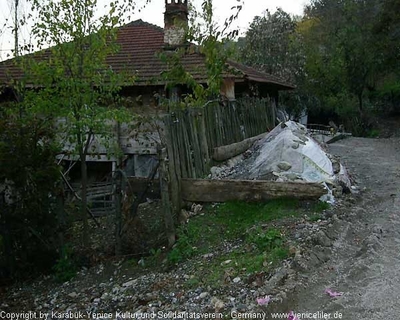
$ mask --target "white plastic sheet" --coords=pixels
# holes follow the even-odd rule
[[[332,184],[335,180],[332,163],[327,155],[317,142],[310,137],[306,135],[307,129],[302,125],[292,121],[287,121],[283,125],[279,125],[275,128],[263,139],[258,142],[259,152],[253,164],[250,169],[250,178],[259,179],[271,172],[280,177],[286,180],[296,180],[298,179],[309,182],[315,182]]]

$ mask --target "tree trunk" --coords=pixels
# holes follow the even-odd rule
[[[83,153],[80,154],[81,168],[81,196],[82,202],[81,211],[81,215],[83,226],[82,240],[82,244],[84,248],[87,248],[89,244],[89,228],[87,212],[87,178],[87,172],[86,155]]]

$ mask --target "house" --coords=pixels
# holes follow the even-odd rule
[[[166,66],[159,56],[161,52],[170,51],[189,44],[185,43],[185,35],[184,26],[188,24],[188,0],[165,0],[164,29],[141,20],[134,21],[119,28],[117,42],[120,47],[119,52],[107,58],[107,63],[112,70],[118,72],[127,72],[135,76],[135,81],[130,85],[125,85],[122,89],[121,95],[132,98],[132,103],[137,105],[142,112],[150,112],[159,110],[158,97],[164,96],[168,99],[177,99],[189,89],[184,84],[169,88],[161,75]],[[252,68],[236,62],[228,61],[229,72],[224,73],[224,78],[220,93],[230,101],[242,96],[254,94],[254,87],[260,96],[269,96],[278,104],[278,91],[283,90],[290,90],[294,87],[271,75],[260,72]],[[129,133],[125,131],[121,144],[125,157],[128,174],[139,176],[147,176],[154,162],[153,156],[156,152],[156,146],[158,138],[155,132],[149,140],[139,136],[132,138]],[[206,76],[205,57],[196,50],[188,50],[181,62],[185,69],[190,72],[198,83],[206,83]],[[13,64],[13,60],[8,60],[0,63],[0,82],[3,86],[0,102],[3,100],[12,99],[12,91],[8,85],[14,80],[23,79],[23,73]],[[96,156],[88,156],[93,172],[105,174],[110,171],[115,159],[107,157],[107,152],[99,141],[94,141],[93,149]],[[60,160],[62,159],[73,162],[74,158],[64,155],[60,156]],[[70,174],[74,174],[73,168]]]

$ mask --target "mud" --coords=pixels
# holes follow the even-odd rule
[[[328,261],[308,270],[304,270],[302,276],[305,280],[300,288],[289,298],[288,307],[298,313],[307,312],[323,312],[333,318],[335,314],[342,313],[342,319],[354,320],[361,319],[379,320],[388,319],[397,319],[400,312],[400,139],[376,139],[350,138],[330,145],[329,152],[340,157],[354,177],[362,192],[360,196],[361,200],[346,210],[341,218],[336,238],[331,248],[332,252]],[[344,294],[339,297],[331,298],[324,291],[328,288]]]

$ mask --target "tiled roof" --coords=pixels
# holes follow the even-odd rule
[[[166,68],[165,63],[161,61],[159,55],[164,49],[164,30],[157,26],[144,22],[141,20],[137,20],[119,28],[117,42],[120,47],[119,52],[107,58],[107,63],[114,71],[119,72],[123,71],[135,75],[135,85],[150,85],[148,84],[160,85],[165,84],[160,75]],[[229,61],[228,64],[232,69],[232,73],[226,75],[236,78],[236,81],[243,81],[247,80],[275,85],[278,89],[292,89],[292,86],[277,78],[271,75],[260,72],[254,69],[235,62]],[[206,80],[205,57],[194,50],[186,55],[182,58],[182,64],[186,70],[190,72],[197,81],[202,82]],[[21,79],[23,75],[20,69],[15,66],[13,59],[0,63],[0,83],[7,84],[12,80]],[[49,55],[49,50],[45,50],[38,56],[42,59]]]

